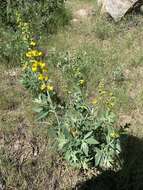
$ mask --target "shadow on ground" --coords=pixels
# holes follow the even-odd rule
[[[143,190],[143,140],[141,140],[135,137],[131,136],[129,136],[126,142],[126,144],[123,144],[123,150],[124,164],[121,170],[117,172],[111,171],[106,171],[97,177],[91,179],[82,183],[77,185],[73,190]]]

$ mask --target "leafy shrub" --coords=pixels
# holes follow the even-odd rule
[[[58,64],[58,68],[60,66],[63,72],[72,72],[71,74],[74,79],[74,87],[70,93],[69,92],[68,100],[65,107],[59,107],[58,102],[54,98],[54,91],[50,92],[48,89],[44,92],[45,91],[39,91],[39,84],[32,83],[31,79],[27,78],[28,84],[33,87],[37,87],[37,94],[38,98],[36,98],[35,102],[37,105],[35,110],[38,115],[38,120],[43,119],[52,114],[54,119],[51,125],[55,132],[59,150],[67,161],[73,166],[75,167],[87,169],[94,166],[99,167],[106,169],[118,167],[120,166],[120,155],[121,151],[120,142],[120,138],[121,134],[119,129],[115,128],[116,120],[116,116],[112,113],[112,108],[115,102],[115,97],[109,92],[105,89],[104,82],[100,82],[98,90],[99,92],[96,99],[94,98],[91,105],[86,103],[85,99],[84,88],[85,83],[79,83],[84,79],[80,70],[76,64],[69,64],[68,60],[65,60],[65,64],[64,63]],[[33,69],[35,78],[38,82],[38,76]],[[30,61],[28,67],[31,71]],[[29,78],[30,73],[26,72]],[[64,67],[67,62],[67,67]],[[30,89],[29,85],[27,88]]]
[[[46,28],[48,32],[52,32],[56,31],[59,26],[62,26],[68,23],[70,16],[70,15],[66,9],[65,10],[64,0],[23,0],[18,0],[12,1],[4,0],[0,0],[1,7],[0,8],[0,18],[1,22],[5,23],[5,24],[14,26],[15,28],[16,20],[16,12],[19,12],[22,16],[25,22],[31,22],[31,23],[35,29],[36,28],[40,33],[41,28]]]
[[[58,136],[58,140],[59,148],[62,152],[65,158],[72,166],[87,169],[94,166],[99,167],[106,169],[117,167],[119,167],[120,163],[120,154],[121,150],[120,143],[120,131],[115,128],[116,118],[114,114],[110,111],[106,110],[100,114],[95,108],[90,106],[86,104],[81,94],[79,93],[75,93],[70,105],[69,106],[66,113],[62,119],[62,121],[59,127]]]
[[[96,98],[93,98],[91,106],[87,101],[86,86],[86,81],[85,72],[87,72],[87,67],[89,59],[86,51],[83,57],[80,53],[78,55],[74,56],[70,54],[70,51],[65,53],[58,54],[58,59],[52,55],[52,63],[59,68],[63,73],[63,77],[70,82],[70,86],[72,89],[69,96],[65,112],[62,116],[60,119],[59,117],[60,123],[57,127],[57,138],[58,142],[59,150],[70,165],[80,168],[98,167],[106,169],[113,168],[118,168],[121,163],[120,155],[121,151],[120,142],[121,131],[115,127],[116,125],[116,116],[113,112],[113,109],[116,102],[116,99],[112,93],[105,88],[104,80],[100,82],[95,94]],[[71,85],[71,81],[73,82],[73,86]],[[88,57],[85,59],[83,58]]]

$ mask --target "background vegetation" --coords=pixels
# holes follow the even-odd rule
[[[0,156],[0,184],[3,189],[35,189],[39,190],[48,189],[86,189],[94,187],[97,189],[115,189],[120,190],[143,189],[142,180],[143,176],[142,161],[143,154],[142,145],[142,100],[142,35],[143,31],[142,24],[142,15],[133,13],[128,14],[121,22],[116,24],[109,18],[100,17],[95,1],[90,0],[78,1],[73,0],[65,4],[61,1],[53,1],[56,4],[48,4],[52,1],[32,1],[23,1],[15,1],[10,4],[11,1],[2,1],[0,5],[1,12],[0,43],[0,69],[1,73],[0,77],[1,81],[0,88]],[[126,126],[129,135],[125,142],[126,146],[122,144],[124,164],[119,171],[105,172],[98,171],[94,168],[87,170],[72,169],[63,159],[62,154],[57,154],[57,146],[52,138],[54,134],[53,130],[49,130],[53,117],[49,120],[37,121],[37,114],[33,111],[33,107],[37,107],[37,103],[33,102],[33,97],[20,83],[22,72],[20,67],[21,57],[25,51],[26,47],[21,39],[21,33],[17,27],[16,20],[16,11],[20,12],[24,21],[30,23],[38,35],[34,39],[39,39],[39,43],[40,51],[45,52],[45,60],[48,64],[49,74],[53,83],[54,89],[63,105],[67,99],[67,92],[79,85],[80,80],[84,80],[86,84],[83,88],[84,98],[88,106],[95,98],[98,99],[98,87],[103,78],[104,80],[105,89],[111,92],[116,97],[116,101],[113,111],[117,118],[116,126],[117,130],[120,126]],[[81,75],[77,78],[70,72],[68,64],[77,65],[80,69]],[[82,9],[86,10],[88,13],[86,17],[79,16],[78,11]],[[70,23],[63,29],[63,25],[68,23],[70,17]],[[72,12],[72,19],[70,13]]]

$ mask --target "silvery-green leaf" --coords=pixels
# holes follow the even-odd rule
[[[88,156],[89,149],[88,145],[84,142],[83,142],[81,147],[86,156]]]
[[[88,132],[84,137],[84,139],[86,139],[90,136],[92,136],[90,135],[94,132],[90,131],[92,132]]]
[[[100,144],[99,143],[99,142],[93,138],[92,137],[87,139],[86,138],[86,143],[92,145]]]

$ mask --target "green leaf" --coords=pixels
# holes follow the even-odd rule
[[[37,108],[33,108],[32,110],[37,113],[39,113],[44,109],[41,107]]]
[[[70,161],[71,157],[71,152],[69,151],[68,150],[65,154],[65,159],[68,161]]]
[[[88,143],[83,142],[81,147],[86,156],[88,156],[89,148],[87,144]]]
[[[92,137],[87,139],[86,138],[86,143],[92,145],[100,144],[99,143],[99,142],[93,138]]]
[[[78,160],[76,156],[76,152],[74,152],[71,154],[72,160],[75,164],[76,162],[77,164]]]
[[[67,141],[63,135],[62,134],[59,138],[59,145],[58,145],[60,150],[61,149],[65,146],[65,143],[66,145],[68,141]]]
[[[90,136],[92,136],[90,135],[94,132],[90,131],[92,132],[88,132],[84,137],[84,139],[86,139]]]
[[[40,114],[39,115],[37,119],[38,120],[44,119],[49,113],[49,111],[45,112]]]
[[[82,163],[83,169],[88,169],[88,165],[85,161]]]
[[[96,151],[95,160],[95,166],[99,166],[102,159],[102,157],[103,155],[101,150],[100,149],[96,149],[97,153]]]

